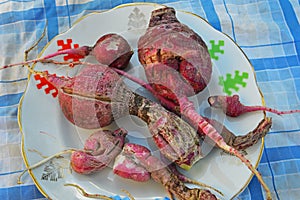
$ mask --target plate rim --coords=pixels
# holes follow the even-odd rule
[[[66,33],[75,26],[83,20],[89,16],[113,11],[121,8],[135,6],[142,6],[147,5],[145,6],[161,7],[167,5],[162,4],[147,2],[136,2],[134,3],[129,3],[121,4],[110,9],[97,12],[98,11],[94,11],[83,16],[77,19],[68,30],[62,32],[51,39],[43,48],[37,57],[41,57],[50,44],[58,37]],[[254,78],[255,84],[258,90],[261,100],[262,106],[265,106],[265,100],[261,90],[258,85],[255,70],[247,55],[235,41],[227,34],[214,28],[207,20],[200,16],[192,12],[179,9],[176,9],[176,12],[180,12],[192,15],[207,23],[210,26],[216,31],[228,38],[239,50],[244,56],[248,63],[251,68]],[[23,101],[27,92],[29,88],[29,83],[31,78],[32,72],[29,72],[27,76],[27,83],[23,94],[19,101],[17,117],[19,128],[22,135],[21,142],[21,152],[26,169],[30,167],[28,159],[26,154],[25,147],[25,134],[23,130],[22,121],[21,114],[22,116],[22,111]],[[35,185],[44,197],[48,199],[51,198],[43,188],[35,176],[31,169],[29,169],[28,172],[33,181]],[[256,162],[253,166],[257,168],[261,160],[264,148],[265,137],[261,137],[261,142],[259,154]],[[231,199],[233,199],[243,192],[249,184],[255,174],[251,173],[249,177],[241,189],[237,193],[233,195]],[[266,118],[266,112],[263,112],[263,117]],[[33,68],[35,65],[33,63]]]

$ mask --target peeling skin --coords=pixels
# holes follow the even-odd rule
[[[100,171],[104,168],[109,165],[109,164],[121,151],[124,144],[125,137],[127,133],[127,131],[123,129],[118,129],[113,132],[107,130],[103,131],[101,130],[94,133],[85,141],[84,151],[76,151],[72,153],[71,158],[71,165],[72,169],[78,173],[83,174],[90,174],[95,172]]]
[[[109,42],[109,43],[106,48],[106,50],[109,50],[107,51],[112,50],[118,50],[119,46],[119,42],[117,41],[113,41]]]
[[[122,36],[115,34],[111,33],[113,34],[107,34],[100,38],[96,43],[91,53],[96,58],[98,62],[109,66],[112,67],[120,69],[124,69],[128,65],[133,52],[129,44],[128,43]]]

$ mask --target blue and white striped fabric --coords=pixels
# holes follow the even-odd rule
[[[243,50],[249,58],[255,69],[259,86],[265,98],[266,106],[283,110],[300,109],[300,11],[299,0],[184,0],[180,1],[170,0],[155,0],[150,2],[165,4],[183,10],[195,13],[206,19],[214,27],[230,36]],[[107,10],[121,4],[136,2],[131,0],[27,0],[13,0],[9,1],[1,0],[0,5],[0,65],[17,62],[23,60],[25,50],[29,48],[41,35],[47,20],[48,26],[46,35],[35,50],[31,52],[30,57],[36,57],[49,40],[58,34],[63,32],[70,28],[77,19],[93,11]],[[18,103],[26,87],[27,70],[18,67],[8,70],[1,70],[0,75],[0,200],[15,199],[43,199],[43,195],[38,191],[30,177],[25,175],[23,185],[16,185],[17,177],[24,168],[22,156],[20,152],[21,134],[18,127],[17,116]],[[300,114],[295,114],[282,117],[273,115],[273,126],[271,132],[266,136],[263,156],[258,168],[272,191],[274,199],[289,200],[300,199]],[[264,192],[255,176],[247,188],[235,199],[256,200],[264,199]]]

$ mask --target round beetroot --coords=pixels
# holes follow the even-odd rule
[[[187,26],[179,22],[175,14],[175,9],[168,7],[154,10],[152,13],[148,28],[145,34],[141,36],[138,42],[138,58],[143,65],[146,72],[147,78],[157,92],[161,94],[166,98],[173,100],[178,90],[186,96],[190,96],[203,90],[207,85],[210,80],[212,72],[212,65],[209,53],[206,45],[199,35]],[[161,76],[162,71],[165,70],[166,66],[175,71],[167,76]],[[161,77],[160,83],[154,82],[152,76]],[[161,87],[161,83],[167,84]],[[153,70],[154,65],[157,69]],[[161,80],[165,78],[168,80]]]
[[[120,35],[111,33],[112,34],[107,34],[98,39],[92,50],[92,55],[95,56],[96,60],[100,63],[116,68],[120,69],[124,69],[128,64],[133,53],[133,52],[127,41],[121,36]]]

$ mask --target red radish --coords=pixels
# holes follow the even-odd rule
[[[113,132],[106,130],[101,130],[97,131],[89,136],[89,138],[85,141],[84,150],[82,151],[76,151],[72,153],[70,160],[72,169],[78,173],[83,174],[88,174],[99,171],[108,166],[115,158],[121,151],[124,144],[125,137],[127,133],[127,131],[123,129],[118,129]]]
[[[237,117],[243,114],[250,112],[261,111],[265,111],[277,114],[278,115],[289,114],[296,113],[300,113],[300,110],[279,111],[279,110],[274,109],[262,106],[247,106],[241,103],[238,95],[229,96],[225,96],[220,95],[216,96],[211,96],[207,99],[211,107],[222,109],[224,113],[228,116],[233,117]]]
[[[133,54],[133,52],[128,42],[121,36],[117,34],[110,33],[102,36],[98,40],[93,47],[86,46],[82,46],[78,48],[72,49],[61,50],[56,52],[37,59],[31,60],[25,62],[7,65],[1,68],[0,69],[4,69],[9,67],[28,64],[38,62],[47,62],[48,59],[55,57],[59,55],[63,55],[68,54],[79,58],[83,58],[89,55],[94,56],[98,62],[112,67],[120,69],[124,69],[128,65],[131,58]]]

